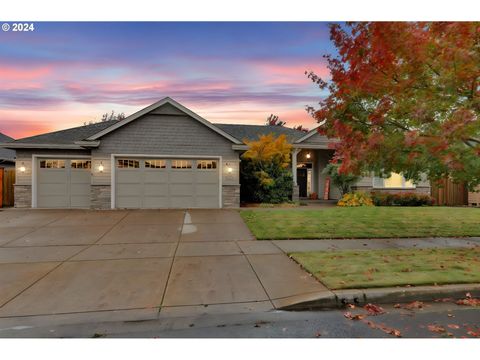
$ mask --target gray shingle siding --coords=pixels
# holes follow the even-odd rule
[[[190,117],[185,115],[181,116],[150,113],[108,134],[101,138],[101,143],[98,149],[92,150],[92,155],[97,156],[109,154],[146,154],[169,155],[200,155],[221,156],[227,159],[238,159],[238,154],[232,148],[232,142]]]

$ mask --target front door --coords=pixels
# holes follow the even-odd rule
[[[307,169],[305,168],[297,168],[297,183],[299,187],[299,197],[307,197]]]

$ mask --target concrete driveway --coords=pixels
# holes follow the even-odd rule
[[[12,210],[0,211],[0,324],[5,326],[44,320],[64,322],[102,320],[136,320],[207,313],[264,311],[289,305],[300,297],[327,291],[324,287],[305,272],[271,242],[256,241],[235,210],[146,210],[118,211],[60,210]]]

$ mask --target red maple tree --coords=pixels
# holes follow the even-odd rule
[[[319,131],[323,134],[340,140],[335,146],[335,161],[341,161],[340,171],[358,174],[369,170],[384,176],[392,172],[403,173],[408,179],[419,180],[423,173],[433,180],[449,176],[472,187],[480,183],[480,22],[370,22],[362,23],[334,24],[330,26],[330,36],[337,50],[337,54],[324,55],[332,78],[324,80],[311,71],[305,74],[323,90],[328,90],[328,95],[319,102],[319,108],[307,108],[320,124]]]

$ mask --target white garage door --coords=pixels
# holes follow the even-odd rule
[[[42,208],[86,208],[90,207],[91,162],[90,160],[80,159],[37,159],[37,207]]]
[[[210,159],[148,159],[116,158],[116,170],[115,177],[116,187],[115,191],[116,195],[116,208],[219,208],[219,161]]]

